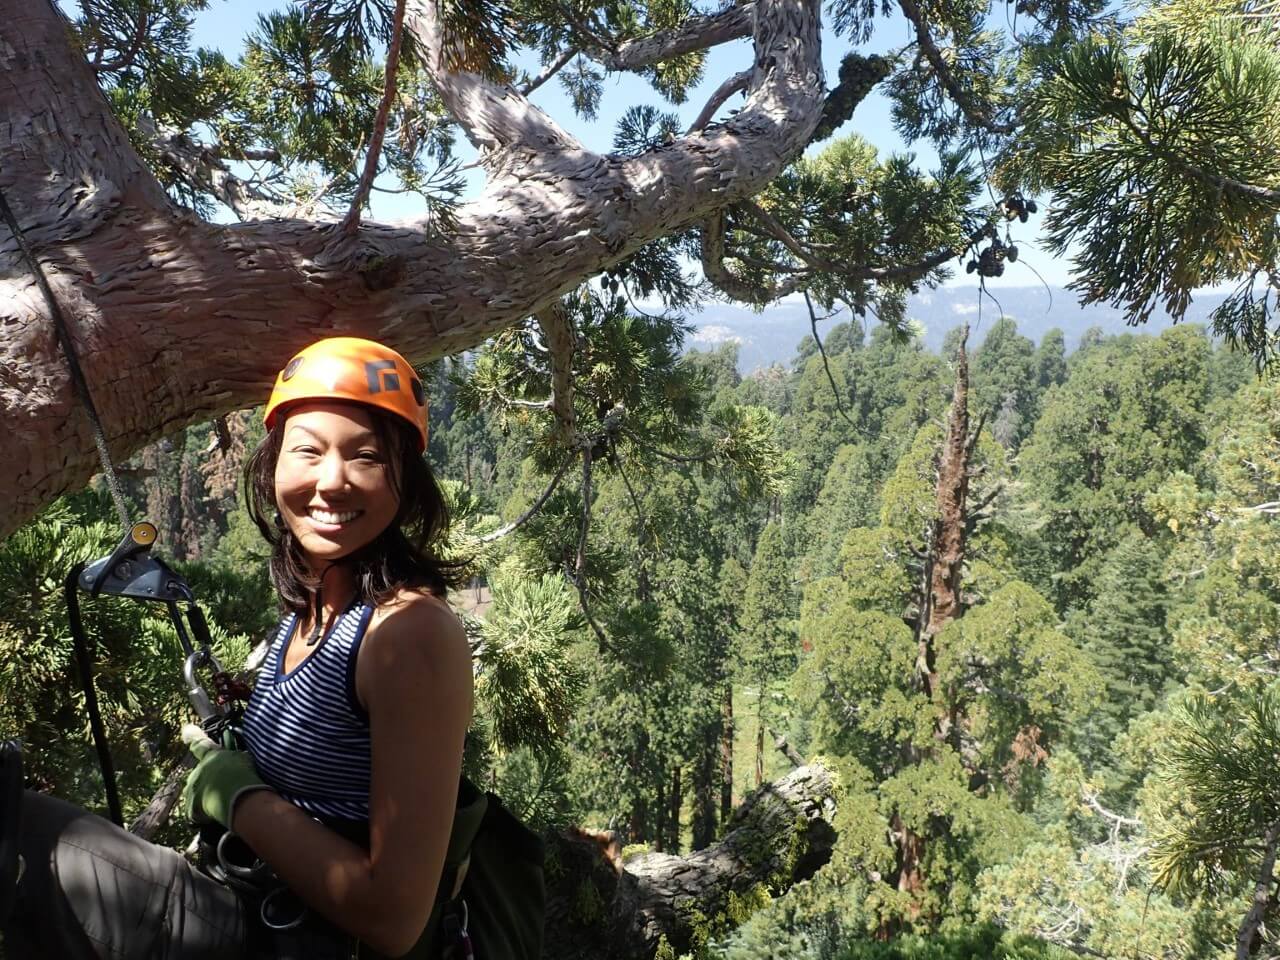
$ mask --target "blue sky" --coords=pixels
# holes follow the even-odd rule
[[[587,121],[575,115],[561,85],[553,79],[534,92],[532,99],[589,149],[605,152],[609,151],[617,118],[630,105],[647,101],[664,110],[675,110],[686,124],[692,121],[713,89],[726,77],[750,64],[750,41],[743,40],[711,50],[703,83],[692,91],[687,102],[676,108],[665,102],[644,80],[628,74],[608,75],[597,120]],[[286,0],[214,0],[209,10],[198,15],[195,27],[196,44],[217,48],[233,59],[238,57],[258,14],[287,7]],[[888,101],[875,92],[859,106],[851,121],[840,130],[840,134],[858,132],[882,152],[914,152],[922,166],[929,168],[936,156],[928,143],[905,144],[893,128]],[[1065,284],[1067,264],[1038,251],[1034,239],[1038,220],[1033,220],[1014,237],[1023,253],[1019,264],[1010,265],[1004,277],[988,283],[992,286],[1038,286],[1039,280],[1022,261],[1029,261],[1052,286]],[[874,37],[860,52],[882,52],[900,47],[909,41],[909,24],[900,17],[880,21]],[[417,214],[419,200],[412,195],[375,194],[371,204],[375,218],[393,219]],[[828,28],[824,34],[823,59],[829,85],[833,83],[841,55],[849,49],[849,44]],[[482,173],[474,171],[469,178],[469,191],[479,191]],[[953,284],[971,284],[973,279],[960,270],[952,280]],[[465,162],[470,146],[460,137],[459,148]],[[742,101],[737,96],[723,109],[730,109]],[[535,62],[526,66],[536,71]]]

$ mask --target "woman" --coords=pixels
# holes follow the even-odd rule
[[[425,399],[418,376],[398,353],[370,341],[339,337],[308,346],[280,372],[266,410],[267,435],[246,464],[246,496],[252,516],[273,548],[270,571],[287,613],[276,634],[244,719],[245,751],[225,751],[187,732],[199,761],[187,784],[187,809],[196,822],[214,820],[237,833],[309,909],[311,933],[344,957],[353,938],[364,945],[359,956],[403,956],[419,943],[437,895],[458,794],[463,745],[472,710],[471,654],[462,627],[442,598],[458,569],[428,552],[448,521],[442,497],[421,455],[427,440]],[[193,869],[177,853],[148,843],[68,804],[30,793],[24,796],[21,847],[25,868],[5,945],[9,955],[126,960],[251,956],[263,942],[258,922],[232,891]]]

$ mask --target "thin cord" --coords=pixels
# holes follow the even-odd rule
[[[42,268],[32,252],[2,191],[0,191],[0,215],[8,226],[36,280],[51,314],[58,340],[66,357],[75,391],[88,416],[107,483],[118,514],[124,527],[130,527],[131,523],[124,495],[110,455],[103,427],[81,368],[73,341],[70,336],[66,321]]]

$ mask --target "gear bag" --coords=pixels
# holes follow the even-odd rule
[[[482,791],[463,776],[437,901],[422,936],[404,960],[540,960],[545,906],[544,845],[542,839],[509,811],[495,794]],[[382,956],[362,949],[359,957],[383,960]]]

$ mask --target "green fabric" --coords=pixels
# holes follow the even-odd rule
[[[188,776],[184,791],[184,808],[189,819],[196,824],[214,821],[229,829],[235,802],[246,792],[266,788],[247,752],[226,750],[218,746],[197,726],[189,724],[182,729],[183,738],[198,761],[196,766]]]

